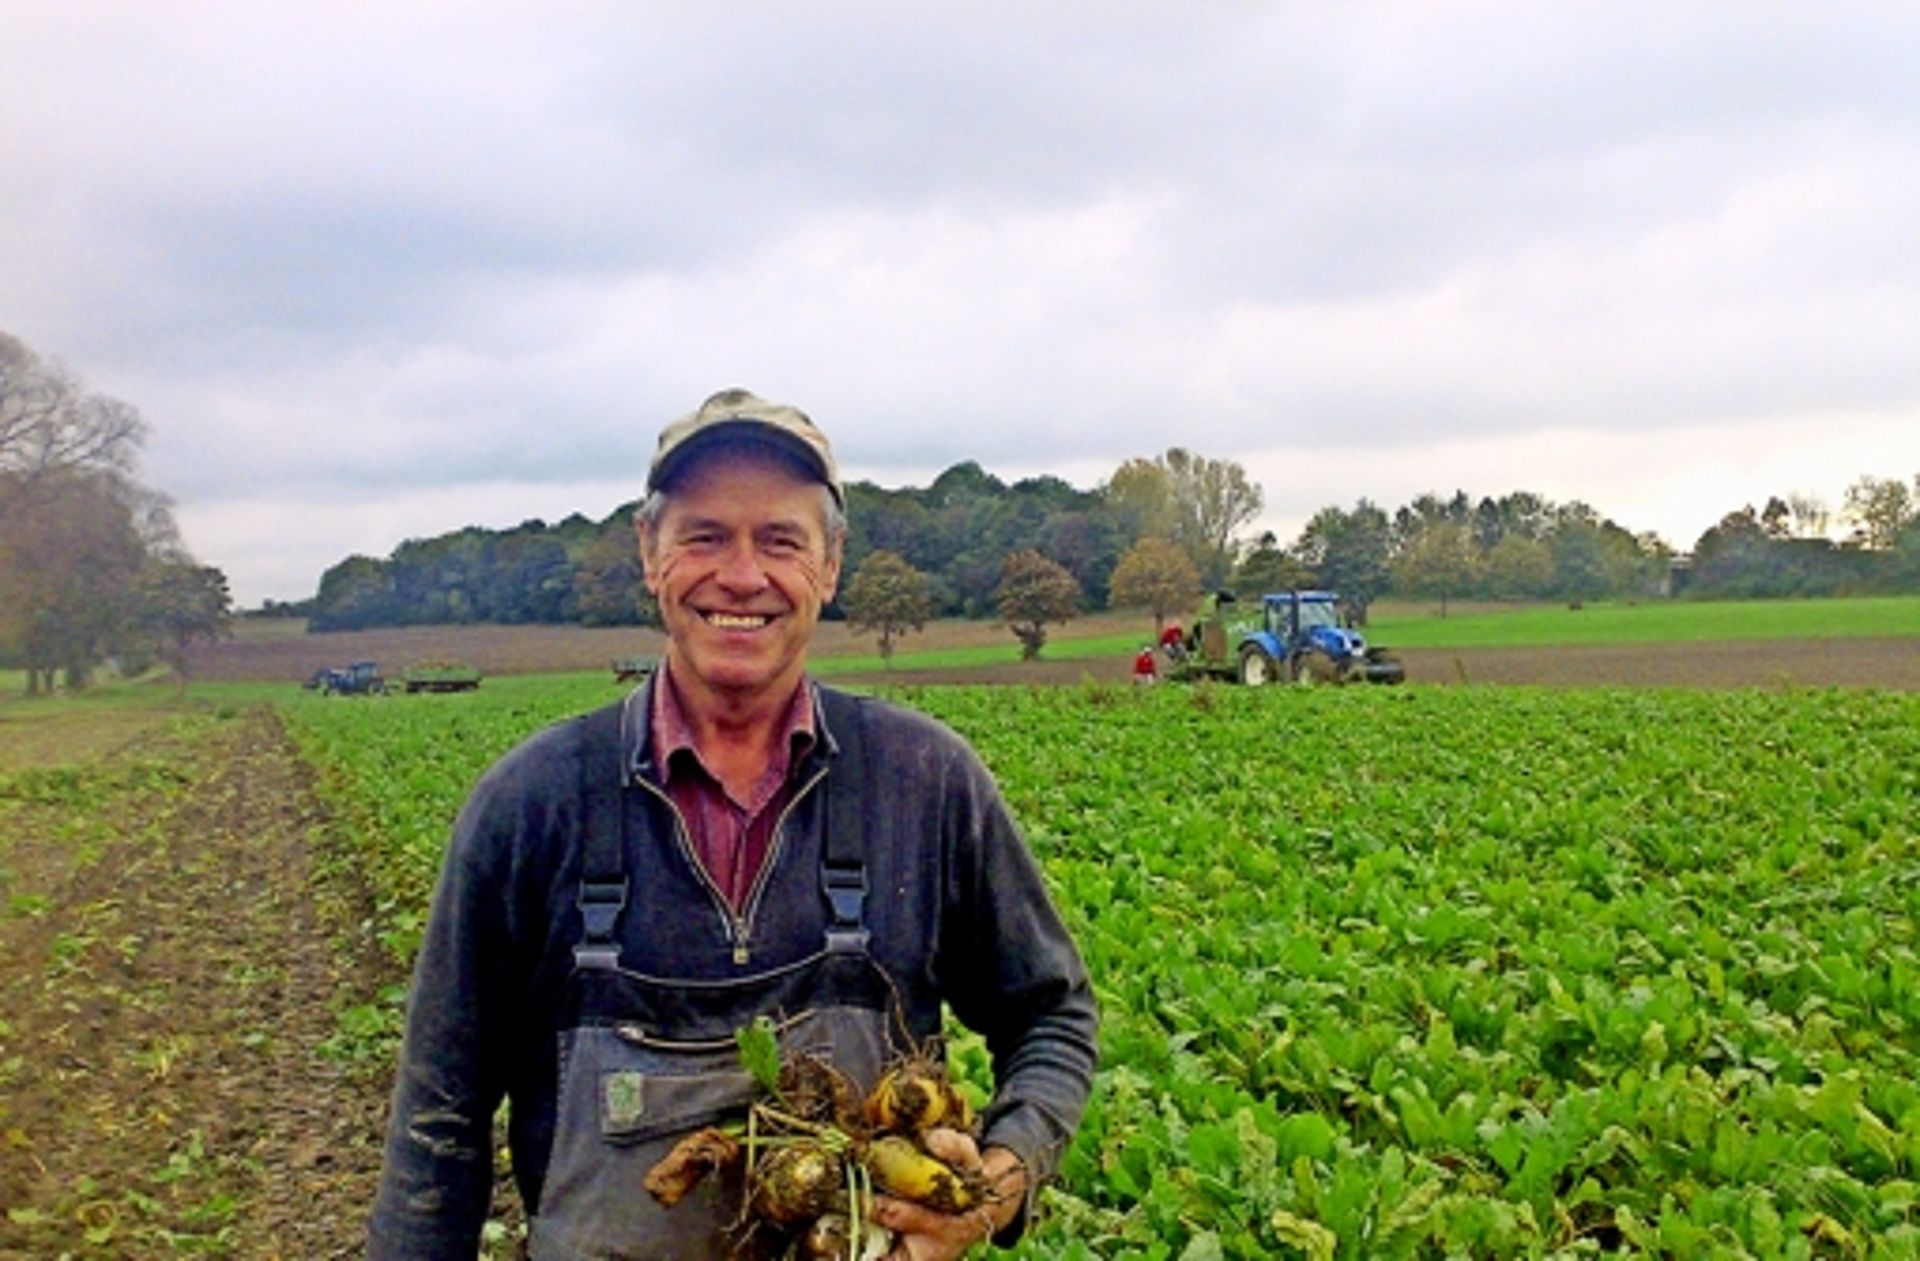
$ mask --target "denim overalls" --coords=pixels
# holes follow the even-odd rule
[[[775,1020],[783,1046],[823,1053],[865,1091],[902,1047],[901,1013],[887,976],[868,953],[863,909],[867,885],[856,785],[864,770],[860,702],[836,695],[826,702],[839,750],[828,778],[821,886],[830,914],[820,950],[785,966],[721,981],[648,976],[622,967],[615,927],[627,903],[624,793],[649,790],[623,787],[617,737],[590,738],[582,773],[588,823],[579,900],[584,926],[569,980],[568,1017],[560,1035],[557,1107],[551,1154],[530,1237],[531,1261],[573,1261],[584,1258],[715,1258],[728,1256],[737,1239],[742,1194],[738,1180],[711,1176],[672,1209],[662,1209],[641,1186],[646,1173],[687,1131],[742,1116],[756,1090],[741,1064],[734,1033],[762,1014]]]

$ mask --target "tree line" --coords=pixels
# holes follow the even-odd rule
[[[1202,590],[1268,591],[1317,586],[1341,592],[1358,620],[1385,594],[1435,600],[1443,611],[1456,599],[1589,601],[1679,595],[1833,594],[1920,586],[1912,556],[1920,544],[1920,487],[1866,476],[1849,493],[1841,518],[1857,527],[1845,541],[1825,540],[1833,514],[1806,496],[1732,512],[1698,541],[1690,565],[1653,532],[1633,532],[1582,501],[1558,503],[1524,489],[1489,497],[1422,495],[1390,511],[1368,500],[1320,508],[1292,541],[1242,534],[1263,508],[1261,490],[1237,463],[1174,448],[1157,457],[1128,459],[1097,487],[1081,490],[1052,475],[1003,482],[972,460],[953,465],[924,487],[886,488],[864,480],[848,485],[847,583],[827,616],[863,619],[856,581],[869,559],[881,559],[868,586],[913,593],[886,644],[916,617],[1004,617],[1008,585],[1049,591],[1054,606],[1150,608],[1157,617],[1182,614]],[[641,581],[628,502],[597,522],[576,514],[553,526],[534,519],[504,532],[472,528],[402,544],[388,559],[353,556],[326,571],[312,605],[300,609],[315,630],[458,622],[633,624],[651,619]],[[1061,571],[1072,593],[1054,575],[1035,579],[1037,560]]]
[[[106,662],[133,676],[164,660],[184,679],[188,644],[223,633],[232,606],[225,577],[218,569],[198,564],[182,543],[166,497],[137,480],[137,457],[147,429],[136,408],[93,391],[65,366],[42,357],[17,338],[0,332],[0,666],[25,670],[29,694],[85,685]]]
[[[1832,514],[1823,502],[1808,496],[1771,497],[1758,512],[1750,505],[1725,515],[1697,541],[1683,575],[1685,588],[1693,594],[1755,598],[1885,593],[1920,590],[1920,474],[1916,474],[1910,485],[1898,479],[1869,475],[1859,478],[1846,492],[1840,519],[1852,528],[1845,538],[1836,541],[1828,534]]]
[[[1260,493],[1239,465],[1175,448],[1157,458],[1129,460],[1106,485],[1086,491],[1050,475],[1005,482],[969,460],[946,469],[925,488],[888,489],[864,480],[847,485],[849,530],[844,563],[849,576],[873,553],[890,552],[927,577],[931,617],[995,617],[1005,562],[1015,552],[1035,551],[1067,570],[1085,607],[1106,606],[1109,580],[1123,553],[1148,533],[1173,540],[1186,553],[1205,582],[1229,582],[1238,552],[1238,532],[1261,511]],[[637,624],[650,620],[631,522],[637,499],[596,521],[577,514],[553,525],[533,519],[504,532],[471,527],[435,537],[404,542],[386,559],[352,556],[327,569],[311,604],[274,606],[273,612],[302,614],[316,631],[413,624],[567,622],[601,625]],[[845,616],[845,607],[836,603],[827,615]]]

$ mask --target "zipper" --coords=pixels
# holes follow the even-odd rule
[[[738,931],[738,917],[733,914],[730,904],[714,882],[692,846],[688,825],[677,806],[666,792],[643,777],[637,775],[632,778],[654,795],[666,806],[673,818],[676,841],[717,909],[729,941],[733,943],[733,957],[735,964],[744,962],[744,946]]]
[[[666,805],[674,819],[676,840],[716,907],[731,945],[731,959],[736,966],[743,966],[750,962],[751,929],[766,882],[785,844],[785,826],[794,808],[825,776],[828,768],[823,765],[794,792],[776,820],[770,847],[750,889],[744,914],[736,912],[701,862],[691,842],[689,827],[677,806],[665,791],[641,776],[632,777]]]
[[[735,922],[743,934],[735,939],[734,960],[735,964],[745,964],[748,960],[748,944],[752,924],[757,912],[765,886],[785,844],[787,822],[794,808],[826,775],[827,767],[823,764],[806,782],[798,787],[775,821],[772,842],[753,884],[750,888],[743,920],[736,918]]]

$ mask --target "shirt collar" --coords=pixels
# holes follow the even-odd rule
[[[632,772],[649,765],[662,783],[670,778],[675,755],[685,750],[698,760],[693,730],[671,678],[667,664],[664,660],[646,687],[628,698],[625,726],[629,751],[626,763]],[[779,721],[780,733],[776,748],[785,751],[788,771],[805,757],[818,741],[816,702],[813,683],[803,676]]]

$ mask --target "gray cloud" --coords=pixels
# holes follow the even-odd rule
[[[335,528],[448,514],[447,529],[555,491],[636,480],[656,427],[724,383],[795,399],[828,421],[849,462],[883,476],[973,458],[1008,471],[1099,470],[1176,443],[1274,468],[1268,502],[1317,494],[1285,467],[1439,468],[1446,452],[1472,451],[1476,493],[1526,484],[1548,434],[1659,447],[1686,461],[1743,441],[1779,446],[1853,424],[1892,475],[1919,463],[1920,368],[1910,349],[1920,322],[1920,109],[1911,90],[1920,14],[1892,4],[1698,6],[1521,4],[809,6],[571,5],[538,18],[511,4],[428,4],[326,13],[244,3],[123,6],[80,2],[0,11],[0,324],[143,409],[155,430],[148,475],[176,496],[207,560],[231,554],[242,596],[300,594]],[[1609,455],[1567,497],[1642,504],[1645,488]],[[305,504],[301,555],[262,546],[275,499]],[[245,518],[245,551],[221,535]]]

